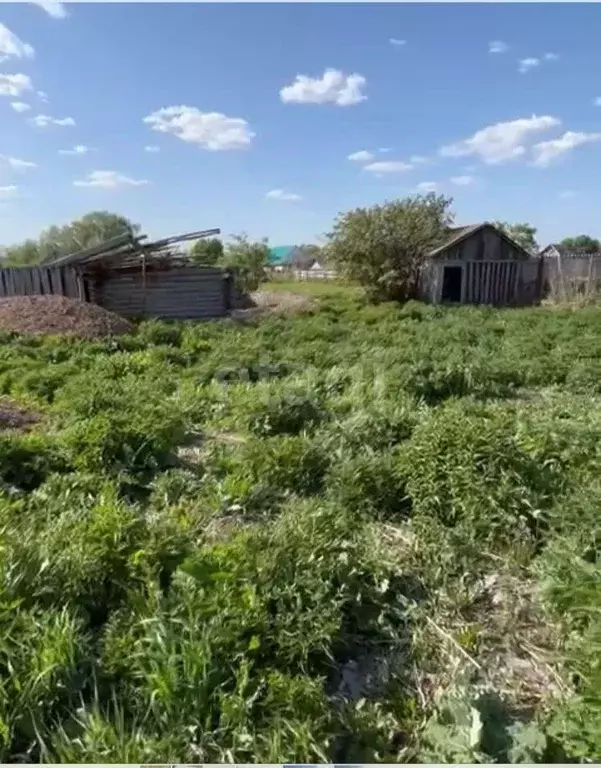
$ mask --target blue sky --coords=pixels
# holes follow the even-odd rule
[[[337,212],[432,188],[454,196],[458,224],[495,219],[533,222],[543,243],[580,232],[601,236],[601,45],[601,5],[491,4],[474,5],[166,4],[79,3],[60,6],[55,1],[45,7],[32,3],[0,3],[0,241],[7,245],[98,208],[131,216],[151,237],[219,226],[224,234],[246,231],[252,236],[269,236],[271,244],[315,241],[331,224]]]

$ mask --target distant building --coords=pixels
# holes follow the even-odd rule
[[[316,279],[321,277],[328,278],[334,277],[333,271],[327,270],[315,255],[313,255],[301,246],[293,245],[286,245],[282,246],[277,246],[270,249],[269,262],[270,268],[275,272],[289,272],[293,277],[301,279]]]

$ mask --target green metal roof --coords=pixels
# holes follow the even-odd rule
[[[286,245],[270,248],[269,262],[273,265],[281,265],[286,263],[298,246],[293,245]]]

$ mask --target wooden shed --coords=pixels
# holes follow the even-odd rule
[[[490,304],[498,306],[535,304],[541,299],[542,259],[533,256],[499,229],[488,223],[452,228],[447,238],[441,245],[429,252],[419,277],[418,288],[419,298],[434,303],[450,302],[457,303]]]

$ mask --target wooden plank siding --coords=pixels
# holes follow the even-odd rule
[[[79,298],[79,288],[76,277],[72,269],[67,267],[39,267],[16,267],[0,269],[0,298],[5,298],[22,295],[61,295],[71,298]]]

